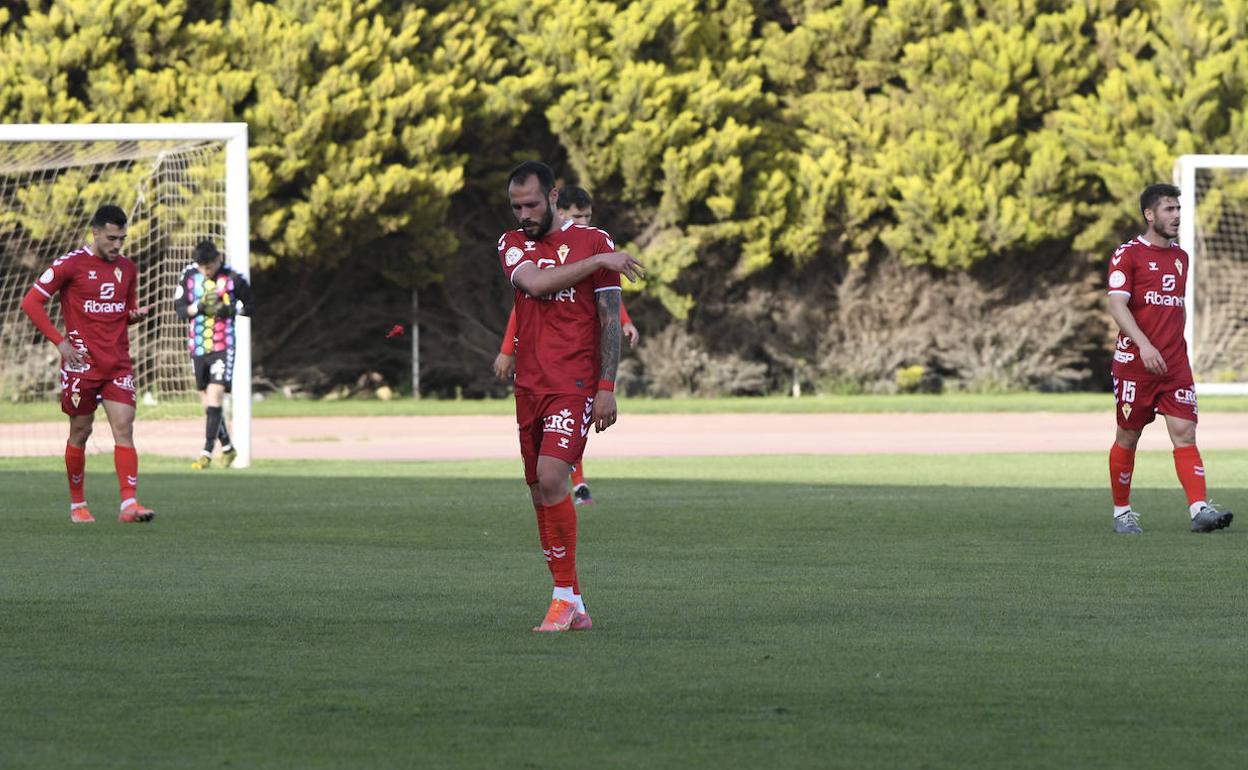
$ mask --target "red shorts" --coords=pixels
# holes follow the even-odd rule
[[[550,456],[574,465],[581,461],[592,419],[593,396],[575,395],[526,395],[516,394],[516,409],[520,446],[524,467],[526,483],[531,485],[537,482],[537,462],[540,455]]]
[[[137,404],[133,373],[127,373],[109,380],[88,379],[61,369],[61,407],[63,412],[72,416],[80,416],[94,413],[99,401],[106,400],[133,406]]]
[[[1193,382],[1177,383],[1169,381],[1120,380],[1114,377],[1114,393],[1116,400],[1116,414],[1118,427],[1130,430],[1140,430],[1153,421],[1158,413],[1197,422],[1197,399]]]

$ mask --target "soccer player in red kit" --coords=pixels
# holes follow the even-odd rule
[[[499,238],[498,253],[502,269],[514,287],[517,323],[515,393],[521,455],[537,518],[540,543],[554,582],[552,601],[538,631],[588,630],[592,624],[582,600],[576,568],[576,509],[566,485],[570,469],[581,459],[591,424],[597,432],[607,429],[618,419],[613,384],[620,357],[620,273],[634,280],[641,276],[642,265],[629,254],[617,250],[606,232],[567,221],[556,227],[554,175],[548,166],[531,160],[516,167],[507,178],[511,208],[520,226]]]
[[[592,199],[585,189],[574,186],[566,186],[559,189],[557,194],[555,227],[561,227],[568,219],[578,225],[589,226],[592,222]],[[498,354],[493,364],[495,375],[502,380],[510,379],[514,373],[515,363],[516,311],[513,305]],[[584,475],[584,459],[573,467],[571,477],[575,505],[593,504],[594,500]],[[629,341],[630,348],[636,346],[640,337],[639,330],[632,321],[625,306],[621,300],[620,312],[622,333]]]
[[[115,467],[120,487],[120,521],[126,523],[149,522],[155,514],[136,500],[138,462],[133,437],[136,397],[132,363],[129,354],[128,325],[146,317],[152,306],[140,308],[136,304],[137,270],[133,262],[121,254],[126,237],[127,216],[117,205],[100,205],[91,221],[92,243],[58,258],[42,273],[21,304],[37,328],[53,343],[61,354],[61,409],[69,416],[69,435],[64,455],[71,499],[70,520],[76,524],[95,521],[86,505],[84,489],[85,447],[92,430],[97,401],[102,403],[113,434]],[[63,336],[52,323],[44,306],[58,291],[66,330]]]
[[[1163,414],[1173,446],[1176,471],[1188,500],[1192,532],[1209,532],[1229,526],[1234,514],[1216,509],[1206,498],[1205,469],[1196,445],[1197,401],[1184,337],[1186,284],[1190,257],[1175,243],[1180,223],[1179,188],[1164,183],[1147,186],[1139,199],[1146,226],[1144,234],[1118,247],[1110,261],[1107,278],[1110,313],[1120,328],[1112,367],[1117,423],[1116,438],[1109,455],[1115,533],[1138,534],[1142,531],[1129,501],[1136,446],[1145,426],[1153,421],[1157,413]]]

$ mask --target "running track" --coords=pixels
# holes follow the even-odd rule
[[[619,422],[603,434],[590,434],[588,458],[659,456],[812,454],[895,454],[1106,451],[1115,431],[1111,413],[827,414],[628,415],[626,411]],[[448,460],[518,458],[514,419],[507,416],[449,416],[369,418],[338,417],[257,419],[254,423],[254,457],[273,459]],[[136,442],[142,452],[191,458],[197,454],[203,435],[203,420],[136,423]],[[0,456],[62,455],[66,432],[63,422],[30,424],[0,424]],[[1212,413],[1204,416],[1198,432],[1201,449],[1248,449],[1248,413]],[[1170,450],[1165,428],[1160,421],[1145,431],[1141,450]],[[93,451],[112,451],[111,435],[101,414],[91,444]]]

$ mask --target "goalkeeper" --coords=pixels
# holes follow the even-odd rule
[[[221,463],[228,468],[237,456],[224,419],[222,406],[225,394],[231,390],[235,350],[235,318],[239,315],[251,316],[253,311],[252,293],[246,278],[225,265],[223,257],[211,240],[203,240],[195,247],[194,260],[183,272],[174,295],[175,310],[180,318],[188,321],[188,345],[197,386],[206,415],[205,442],[200,457],[191,465],[194,470],[204,470],[211,466],[214,447],[219,438],[222,449]]]

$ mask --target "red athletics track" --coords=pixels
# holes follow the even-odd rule
[[[827,414],[629,415],[625,409],[619,422],[603,434],[590,435],[588,458],[720,455],[1045,452],[1107,451],[1114,435],[1114,422],[1110,413]],[[411,460],[515,459],[519,456],[514,419],[505,416],[260,418],[254,421],[254,457],[264,459]],[[134,430],[140,452],[193,458],[202,442],[203,421],[193,420],[143,423],[140,419]],[[67,427],[59,423],[0,424],[0,456],[62,454]],[[1248,413],[1213,413],[1203,416],[1198,433],[1201,449],[1248,449]],[[1170,450],[1164,425],[1159,422],[1146,429],[1140,450]],[[93,451],[111,451],[111,435],[101,414],[90,444]]]

